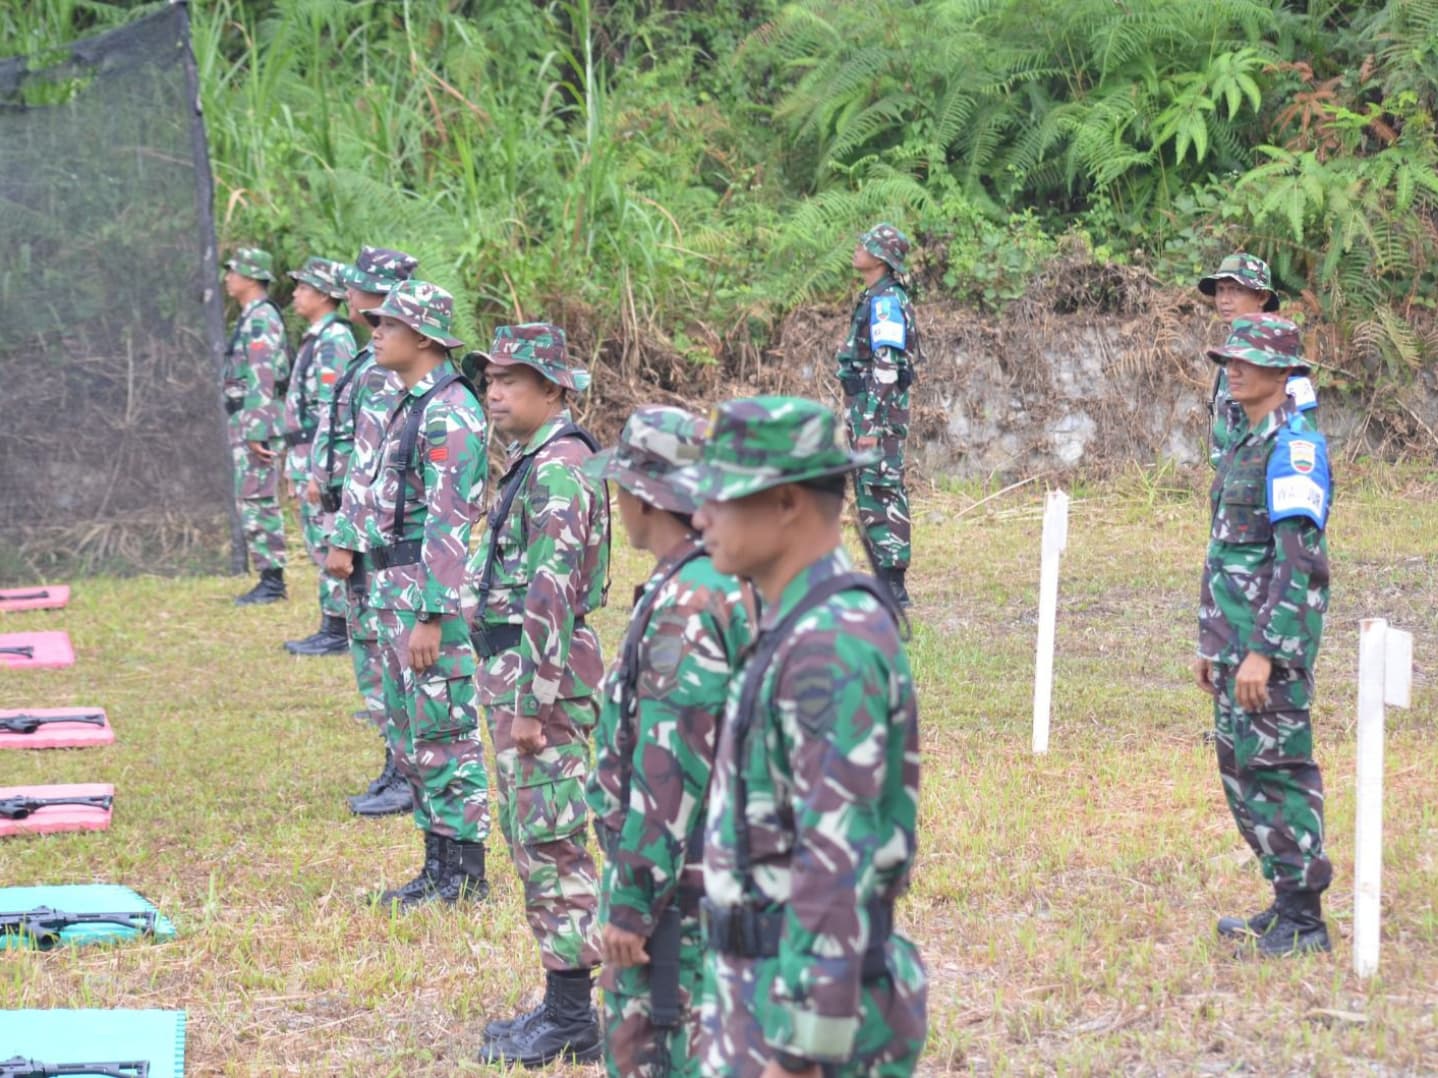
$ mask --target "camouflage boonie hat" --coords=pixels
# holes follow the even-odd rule
[[[411,278],[418,265],[418,260],[404,252],[392,249],[363,246],[355,263],[342,266],[339,279],[341,283],[358,290],[375,294],[388,294],[402,282]]]
[[[732,400],[714,408],[699,463],[684,470],[679,479],[693,487],[697,502],[737,500],[778,486],[840,475],[877,462],[882,455],[876,450],[852,451],[842,442],[836,413],[818,402],[798,397],[768,396]]]
[[[453,312],[453,299],[450,293],[435,285],[420,280],[407,280],[399,283],[388,295],[380,307],[362,312],[371,326],[377,326],[382,317],[392,318],[408,326],[416,332],[451,349],[462,347],[462,342],[451,335]]]
[[[304,283],[334,299],[344,299],[346,295],[346,287],[339,277],[344,268],[343,264],[336,261],[319,257],[309,257],[300,270],[290,271],[289,276],[298,282]]]
[[[870,254],[888,264],[894,272],[903,274],[906,270],[906,261],[910,248],[910,242],[904,234],[889,223],[879,223],[861,236],[860,243]]]
[[[1223,279],[1232,280],[1244,287],[1256,291],[1265,291],[1269,294],[1262,310],[1269,312],[1277,310],[1280,304],[1279,297],[1272,287],[1270,268],[1264,260],[1243,252],[1237,252],[1224,258],[1216,271],[1200,279],[1198,287],[1202,294],[1211,296],[1215,294],[1218,280]]]
[[[271,254],[263,249],[243,247],[237,249],[233,255],[225,264],[226,268],[253,280],[268,282],[273,281],[273,262]]]
[[[581,392],[589,386],[592,377],[586,369],[569,365],[565,330],[548,322],[500,326],[496,329],[490,353],[477,353],[481,373],[490,363],[500,366],[526,365],[534,369],[546,379],[566,388]]]
[[[1234,319],[1229,336],[1221,348],[1209,350],[1207,354],[1211,360],[1222,365],[1233,359],[1243,360],[1256,366],[1275,368],[1292,368],[1305,373],[1309,368],[1302,358],[1301,338],[1297,325],[1287,318],[1271,314],[1258,314]]]
[[[681,408],[666,406],[646,406],[638,409],[627,420],[616,446],[599,452],[584,461],[580,468],[592,481],[612,480],[646,503],[670,512],[692,514],[699,505],[691,485],[675,477],[679,470],[698,462],[706,423],[701,418]]]

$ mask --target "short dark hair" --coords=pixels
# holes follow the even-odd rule
[[[842,498],[846,492],[847,482],[847,475],[842,473],[801,481],[798,485],[819,494],[835,496]]]

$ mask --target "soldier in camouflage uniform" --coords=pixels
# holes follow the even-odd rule
[[[501,827],[524,885],[526,914],[546,971],[546,999],[535,1011],[488,1025],[479,1058],[541,1066],[561,1057],[590,1061],[602,1054],[597,1020],[590,1003],[592,969],[599,964],[595,867],[585,843],[588,758],[587,732],[594,725],[603,666],[598,639],[585,618],[604,604],[609,557],[609,515],[606,497],[580,470],[598,444],[571,420],[568,397],[587,388],[590,374],[569,364],[563,329],[545,322],[498,328],[490,355],[479,355],[491,420],[507,444],[507,470],[482,544],[472,562],[469,581],[477,611],[474,637],[481,663],[477,681],[496,757]]]
[[[1224,258],[1216,271],[1200,279],[1198,287],[1202,294],[1213,297],[1215,310],[1227,327],[1231,327],[1235,319],[1278,310],[1279,297],[1272,287],[1270,268],[1265,261],[1244,252],[1237,252]],[[1216,374],[1209,404],[1211,423],[1210,462],[1215,467],[1235,437],[1240,437],[1245,421],[1243,408],[1228,393],[1226,370],[1220,366]],[[1312,382],[1307,375],[1293,375],[1288,384],[1288,393],[1316,427],[1317,421],[1317,398]]]
[[[282,403],[289,374],[289,361],[282,313],[266,291],[274,277],[270,253],[256,248],[240,248],[226,264],[224,283],[227,294],[242,307],[229,341],[225,357],[224,388],[235,495],[251,565],[261,576],[254,588],[235,599],[237,605],[263,604],[286,598],[285,576],[285,543],[279,495],[283,424]]]
[[[701,1048],[704,1073],[746,1078],[911,1075],[927,1037],[926,974],[914,944],[894,927],[894,904],[907,889],[916,851],[920,739],[914,686],[891,595],[877,580],[855,573],[841,545],[845,476],[875,463],[878,451],[844,449],[833,412],[814,402],[781,396],[732,401],[716,409],[694,478],[701,507],[695,518],[716,570],[751,578],[764,603],[759,637],[732,681],[715,764],[704,857],[709,972]]]
[[[351,552],[357,548],[362,525],[359,495],[371,474],[392,399],[401,387],[396,375],[375,364],[371,345],[365,344],[341,374],[333,388],[328,407],[321,414],[311,454],[311,477],[306,499],[334,513],[331,543]],[[384,767],[363,793],[348,798],[349,807],[359,815],[374,816],[411,812],[415,804],[410,784],[399,772],[390,749],[383,690],[377,616],[368,601],[368,572],[362,554],[338,559],[352,567],[347,582],[346,622],[353,668],[365,711],[385,747]],[[418,264],[412,256],[396,250],[364,246],[353,264],[345,265],[340,272],[350,311],[358,315],[377,308],[394,288],[411,277]]]
[[[410,279],[393,288],[380,307],[363,312],[372,327],[375,363],[399,377],[402,388],[390,401],[381,439],[364,486],[356,486],[358,543],[371,574],[368,599],[378,622],[382,679],[391,753],[415,794],[414,818],[424,837],[425,860],[415,879],[378,897],[406,909],[427,902],[486,897],[484,843],[489,831],[488,791],[473,680],[475,660],[461,603],[471,529],[481,514],[487,470],[487,423],[475,391],[449,362],[448,352],[462,343],[451,335],[453,297],[433,284]],[[337,531],[330,566],[342,577],[347,569]]]
[[[1238,317],[1224,346],[1207,354],[1228,369],[1229,391],[1246,411],[1241,436],[1225,450],[1211,491],[1212,531],[1202,580],[1196,681],[1214,700],[1214,718],[1225,794],[1240,825],[1275,890],[1274,904],[1249,918],[1222,917],[1217,929],[1224,938],[1255,940],[1258,953],[1275,956],[1330,949],[1320,901],[1333,873],[1323,847],[1323,784],[1313,756],[1309,708],[1330,583],[1325,529],[1332,492],[1326,443],[1285,389],[1290,376],[1306,372],[1296,325],[1274,314]]]
[[[310,450],[322,415],[326,414],[335,383],[356,352],[356,344],[350,323],[338,314],[338,305],[346,297],[346,286],[337,279],[342,264],[326,259],[311,256],[300,270],[290,272],[296,283],[291,304],[308,326],[296,355],[285,405],[285,442],[288,447],[287,477],[297,498],[303,537],[308,554],[323,569],[332,519],[319,502],[305,497],[310,479]],[[349,648],[345,621],[346,604],[344,583],[321,572],[319,579],[320,628],[305,639],[286,642],[285,648],[293,654],[317,656],[346,653]]]
[[[863,235],[856,246],[852,265],[866,284],[856,303],[847,337],[836,357],[838,378],[842,386],[850,444],[862,449],[879,449],[879,460],[860,469],[856,475],[857,507],[863,539],[883,580],[901,605],[910,604],[904,576],[911,559],[911,521],[903,474],[910,417],[910,391],[920,356],[914,311],[898,275],[904,274],[910,245],[906,236],[891,225],[881,223]]]
[[[616,448],[594,455],[583,468],[593,481],[614,481],[619,511],[632,545],[657,557],[656,567],[640,589],[620,654],[606,679],[595,739],[596,761],[589,788],[589,803],[606,860],[600,893],[604,951],[605,1057],[610,1078],[696,1078],[701,1072],[697,1048],[704,951],[699,913],[703,825],[713,759],[731,675],[752,634],[752,600],[736,578],[716,571],[693,528],[693,493],[675,478],[676,469],[697,461],[703,423],[677,407],[645,407],[630,416]]]

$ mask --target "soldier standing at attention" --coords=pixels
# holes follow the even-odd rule
[[[500,326],[489,356],[480,356],[491,422],[507,444],[507,469],[481,546],[471,564],[469,585],[475,592],[474,640],[481,664],[477,682],[495,752],[501,826],[523,884],[527,920],[538,943],[547,983],[543,1003],[528,1013],[487,1025],[479,1059],[539,1067],[561,1058],[592,1062],[603,1054],[597,1018],[591,1005],[591,973],[600,962],[595,865],[586,845],[588,748],[586,733],[594,726],[603,665],[598,638],[585,618],[604,604],[609,560],[609,514],[606,495],[585,477],[581,467],[598,447],[591,435],[573,424],[567,398],[589,386],[589,372],[569,364],[563,329],[549,323]]]
[[[910,245],[908,239],[892,225],[881,223],[863,235],[854,249],[852,264],[866,285],[855,305],[847,338],[835,358],[841,383],[850,444],[862,450],[878,449],[877,461],[860,469],[856,476],[857,508],[862,536],[870,549],[881,578],[901,606],[910,605],[904,576],[911,559],[911,520],[904,480],[905,451],[910,419],[910,391],[920,356],[914,312],[898,275],[904,273]]]
[[[1240,809],[1254,831],[1250,841],[1276,894],[1271,907],[1248,918],[1223,917],[1217,926],[1220,937],[1253,940],[1262,956],[1283,956],[1331,948],[1320,904],[1333,872],[1323,844],[1324,795],[1321,774],[1313,758],[1310,710],[1314,669],[1328,603],[1329,571],[1325,530],[1333,490],[1325,441],[1286,391],[1290,376],[1305,373],[1297,327],[1285,318],[1263,314],[1238,319],[1224,346],[1207,354],[1228,369],[1228,390],[1245,411],[1245,424],[1220,461],[1211,492],[1212,529],[1202,580],[1198,654],[1193,670],[1199,687],[1214,697],[1214,720],[1219,743],[1235,746],[1234,776]]]
[[[332,518],[316,500],[305,497],[310,478],[310,449],[322,415],[327,411],[334,384],[357,351],[351,324],[338,313],[339,304],[346,296],[346,286],[337,279],[342,264],[311,256],[301,269],[289,275],[296,281],[291,304],[307,326],[295,360],[285,407],[285,442],[288,447],[287,477],[297,498],[303,538],[309,555],[323,569]],[[319,656],[347,653],[349,647],[345,621],[346,601],[344,583],[321,572],[319,579],[320,628],[305,639],[286,642],[285,648],[293,654]]]
[[[336,381],[327,407],[322,413],[311,455],[311,480],[305,497],[334,513],[331,542],[354,552],[360,545],[359,491],[367,484],[381,440],[391,398],[401,387],[393,373],[375,365],[372,347],[366,343]],[[384,767],[364,792],[347,799],[351,810],[366,817],[411,812],[415,805],[409,782],[398,771],[391,751],[383,691],[378,627],[375,613],[368,601],[369,575],[363,554],[353,555],[347,590],[346,620],[353,668],[365,711],[385,746]],[[364,246],[355,262],[341,268],[340,279],[346,285],[349,310],[356,315],[377,308],[394,288],[411,277],[418,264],[412,256],[396,250]]]
[[[381,671],[390,745],[397,766],[414,791],[414,818],[424,837],[424,863],[414,880],[379,895],[380,902],[407,909],[422,903],[486,897],[484,843],[489,831],[488,792],[473,681],[475,662],[461,600],[471,529],[481,514],[487,471],[487,423],[474,390],[450,364],[448,352],[462,343],[451,335],[453,297],[433,284],[409,279],[393,289],[379,307],[363,313],[372,327],[375,362],[399,378],[402,391],[390,399],[379,448],[367,465],[368,481],[355,491],[361,525],[359,541],[370,574],[369,597],[379,629]],[[333,545],[327,567],[342,578],[350,573],[350,550]]]
[[[678,407],[643,407],[630,417],[616,446],[585,461],[584,472],[593,480],[615,482],[619,514],[632,545],[655,556],[655,569],[640,589],[619,658],[606,679],[596,735],[596,763],[589,785],[589,803],[606,860],[601,895],[606,1064],[610,1078],[696,1078],[700,1074],[697,1050],[704,950],[700,922],[703,829],[712,766],[730,678],[752,634],[752,597],[736,578],[716,571],[693,526],[693,492],[675,478],[678,469],[697,461],[703,423]]]
[[[271,254],[258,248],[240,248],[226,264],[225,292],[242,307],[225,352],[224,391],[236,499],[251,566],[259,571],[260,579],[254,587],[236,599],[236,605],[264,604],[287,598],[284,576],[286,553],[279,494],[283,423],[282,404],[290,371],[282,313],[266,290],[273,277]]]
[[[841,546],[845,475],[875,463],[877,450],[846,451],[833,412],[815,402],[784,396],[731,401],[716,409],[693,479],[701,506],[695,518],[716,571],[752,579],[764,604],[759,637],[732,681],[715,764],[704,857],[708,962],[702,1052],[704,1073],[736,1078],[912,1075],[927,1032],[925,971],[914,944],[894,927],[894,905],[907,888],[915,856],[919,769],[919,734],[914,685],[890,593],[870,577],[856,573]]]

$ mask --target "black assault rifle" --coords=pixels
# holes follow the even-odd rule
[[[49,1063],[17,1056],[0,1062],[0,1078],[59,1078],[63,1076],[93,1076],[97,1078],[148,1078],[150,1067],[149,1061],[128,1061],[81,1063]]]
[[[6,593],[0,594],[0,602],[41,599],[50,597],[50,593],[47,589],[38,591],[22,593]]]
[[[21,646],[8,646],[0,647],[0,655],[14,655],[29,659],[34,659],[34,647],[30,645],[23,645]],[[4,1078],[1,1074],[0,1078]]]
[[[80,723],[97,726],[104,726],[105,720],[103,713],[94,712],[62,715],[44,716],[23,713],[14,715],[0,717],[0,733],[29,734],[36,732],[41,726],[57,723]]]
[[[84,913],[63,911],[47,907],[38,907],[27,911],[0,912],[0,936],[21,936],[30,938],[38,949],[48,950],[60,944],[63,930],[72,926],[90,924],[112,924],[132,929],[145,936],[154,936],[156,916],[153,910]],[[5,1071],[0,1066],[0,1078],[4,1078]]]
[[[22,795],[0,799],[0,819],[10,819],[15,820],[27,818],[40,809],[47,807],[65,805],[80,805],[108,809],[112,807],[113,795],[98,795],[67,797],[38,797]]]

